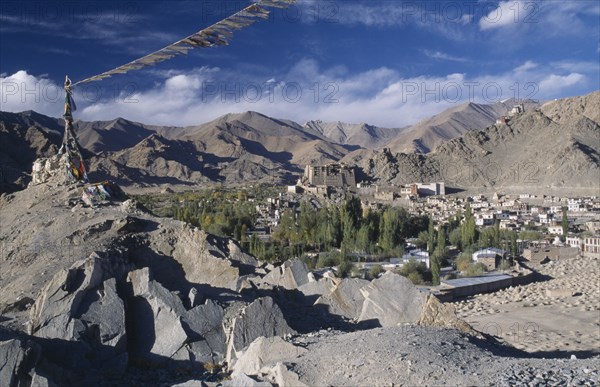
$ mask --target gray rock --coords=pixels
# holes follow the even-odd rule
[[[79,368],[84,367],[91,367],[103,372],[122,373],[127,367],[125,313],[124,304],[117,293],[115,277],[121,277],[131,267],[123,260],[110,256],[102,258],[94,252],[88,259],[77,262],[69,269],[60,271],[51,279],[41,291],[30,312],[31,321],[30,334],[46,339],[56,339],[60,341],[48,341],[44,348],[61,354],[60,363],[67,367]],[[75,342],[79,343],[68,349],[60,344],[64,342]]]
[[[201,297],[198,291],[195,287],[192,287],[189,292],[188,297],[191,309],[200,304],[200,301]]]
[[[132,284],[134,298],[130,303],[130,314],[136,317],[131,319],[132,349],[133,354],[139,357],[151,359],[158,362],[166,361],[178,352],[187,341],[188,336],[183,326],[181,316],[187,313],[180,299],[157,282],[151,279],[148,267],[129,273],[127,280]]]
[[[361,292],[365,298],[360,316],[358,321],[378,321],[381,326],[386,327],[395,326],[401,323],[414,323],[418,322],[421,316],[422,310],[427,300],[427,295],[419,291],[407,278],[391,272],[387,272],[380,277],[361,289]]]
[[[269,285],[282,287],[286,289],[293,290],[298,288],[303,285],[307,284],[309,280],[308,274],[310,273],[306,264],[299,259],[295,258],[287,261],[282,265],[273,270],[263,278],[263,281]]]
[[[171,387],[204,387],[206,386],[202,381],[198,380],[190,380],[185,382],[172,385]]]
[[[246,350],[241,353],[233,368],[234,374],[239,373],[243,373],[247,375],[259,375],[260,371],[263,367],[271,367],[280,362],[284,362],[291,361],[306,352],[306,349],[294,345],[285,341],[279,337],[273,337],[267,338],[263,337],[259,337],[250,344]]]
[[[274,366],[267,369],[263,369],[263,377],[269,380],[278,386],[283,387],[307,387],[307,385],[299,381],[299,377],[297,374],[291,371],[283,364],[279,362]]]
[[[222,324],[223,324],[224,311],[217,303],[209,299],[204,305],[200,305],[186,312],[183,316],[183,325],[191,342],[189,350],[195,360],[203,363],[210,362],[220,362],[224,357],[226,348],[225,343],[226,339]]]
[[[454,306],[450,304],[445,304],[441,302],[433,295],[429,295],[427,301],[422,310],[419,320],[419,325],[450,328],[454,328],[466,333],[476,336],[482,337],[480,333],[476,331],[467,323],[457,317]]]
[[[350,319],[357,320],[360,318],[365,297],[360,290],[371,283],[369,281],[360,279],[342,279],[332,291],[324,295],[317,300],[315,304],[325,305],[329,305],[329,313],[344,316]]]
[[[234,360],[238,357],[238,353],[244,349],[257,338],[262,336],[266,337],[281,336],[295,333],[295,331],[289,327],[280,308],[276,305],[270,297],[264,297],[256,300],[247,306],[243,308],[237,316],[233,318],[231,324],[226,331],[227,339],[227,352],[226,359],[228,364],[232,365]]]
[[[240,276],[240,270],[228,256],[224,245],[222,250],[217,246],[208,242],[206,233],[200,230],[186,226],[182,226],[182,230],[175,235],[177,239],[173,242],[164,242],[160,249],[180,263],[185,273],[185,279],[191,283],[206,284],[214,287],[235,290],[237,281]],[[243,254],[239,253],[236,258],[244,259]],[[235,260],[235,262],[239,267],[239,262]]]
[[[221,385],[224,387],[272,387],[272,384],[268,382],[259,382],[242,373],[235,374],[237,375],[232,375],[232,379],[224,381]]]
[[[18,339],[14,339],[0,343],[0,386],[16,386],[29,385],[31,376],[30,378],[29,372],[39,360],[40,350],[38,346],[28,342],[24,342]]]
[[[307,299],[312,300],[311,304],[315,302],[315,297],[317,298],[330,293],[337,286],[337,282],[330,278],[323,278],[319,280],[311,281],[307,283],[298,287],[298,291],[300,291]]]

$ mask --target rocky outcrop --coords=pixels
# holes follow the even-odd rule
[[[263,381],[257,381],[242,373],[235,374],[230,380],[226,380],[220,384],[224,387],[272,387],[271,383]]]
[[[116,278],[121,278],[130,267],[126,261],[109,255],[102,257],[95,253],[87,259],[76,263],[69,269],[58,272],[42,290],[31,310],[31,322],[30,333],[37,337],[48,339],[56,339],[79,342],[78,351],[68,351],[64,353],[64,359],[70,359],[68,363],[109,372],[124,372],[127,364],[125,316],[124,303],[117,293]]]
[[[453,328],[472,335],[480,337],[480,333],[476,331],[465,321],[457,317],[454,305],[441,303],[438,298],[433,295],[429,295],[427,301],[422,310],[418,323],[419,325],[436,327]]]
[[[14,339],[3,342],[0,342],[0,386],[29,386],[32,379],[31,371],[38,361],[40,354],[40,347],[30,342],[25,342],[19,339]]]
[[[388,327],[395,326],[401,323],[415,323],[419,321],[422,310],[427,300],[427,295],[423,293],[413,285],[411,281],[404,277],[387,271],[385,274],[360,290],[365,299],[358,321],[378,323],[381,327]]]
[[[192,362],[209,363],[219,363],[224,358],[226,347],[225,348],[226,339],[223,326],[224,309],[214,301],[208,299],[205,304],[197,306],[186,312],[183,318],[183,325],[189,337],[188,342],[178,355],[178,358],[182,358]]]
[[[299,381],[299,375],[291,371],[290,371],[286,365],[280,362],[279,362],[271,368],[263,369],[261,373],[262,378],[269,380],[278,386],[283,387],[307,387],[307,385]]]
[[[359,279],[342,279],[334,289],[320,297],[315,303],[315,305],[327,305],[329,313],[342,316],[352,320],[357,320],[360,318],[365,297],[361,291],[362,288],[370,284],[370,281]]]
[[[228,364],[232,365],[242,351],[256,339],[260,337],[267,337],[282,336],[295,333],[295,331],[289,327],[280,308],[274,302],[271,297],[263,297],[258,299],[242,309],[236,317],[232,319],[231,324],[227,330],[227,354],[226,359]]]
[[[148,267],[130,273],[127,280],[131,283],[133,294],[129,308],[129,312],[131,316],[130,323],[132,350],[132,356],[149,360],[159,363],[165,362],[178,352],[187,341],[188,336],[183,327],[181,316],[186,312],[180,299],[157,282],[151,279]]]
[[[303,304],[307,304],[311,305],[315,303],[318,299],[324,295],[328,294],[335,289],[338,283],[339,279],[327,278],[322,278],[318,280],[310,281],[297,289],[302,295],[302,299],[298,301]],[[314,277],[311,272],[308,277]]]
[[[169,230],[167,234],[151,240],[153,249],[174,260],[180,265],[186,280],[190,283],[211,285],[211,287],[229,289],[235,291],[238,287],[238,281],[240,276],[252,274],[258,265],[256,259],[241,251],[238,245],[232,241],[217,239],[196,228],[181,224],[181,228],[177,230]]]
[[[271,367],[280,362],[292,361],[306,351],[306,349],[294,345],[285,341],[279,337],[274,337],[268,338],[264,337],[260,337],[249,345],[247,349],[240,355],[233,369],[233,374],[242,373],[249,375],[259,375],[260,371],[265,367]]]
[[[139,359],[147,360],[156,363],[165,363],[172,360],[184,362],[190,368],[198,368],[204,363],[217,363],[223,359],[225,352],[225,336],[222,326],[224,311],[217,303],[208,299],[205,304],[196,306],[190,310],[186,310],[181,299],[176,295],[151,278],[148,267],[129,273],[128,280],[132,285],[133,297],[130,301],[130,329],[132,333],[132,355]]]
[[[309,272],[307,265],[299,259],[295,258],[287,261],[282,265],[274,269],[263,278],[263,282],[271,286],[278,286],[290,290],[296,289],[308,283],[309,283]]]

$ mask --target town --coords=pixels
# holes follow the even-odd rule
[[[439,291],[451,298],[466,295],[459,287],[471,289],[473,293],[484,292],[528,281],[527,261],[539,262],[579,256],[600,258],[600,197],[565,197],[524,193],[516,194],[469,195],[446,194],[445,182],[420,182],[396,187],[357,183],[354,167],[338,163],[320,166],[308,164],[296,184],[285,187],[232,189],[228,194],[215,191],[198,196],[187,194],[179,195],[172,216],[205,228],[212,233],[235,238],[253,254],[266,261],[281,262],[295,257],[304,259],[310,268],[324,272],[331,269],[336,275],[369,278],[388,271],[404,273],[417,285],[436,285],[435,291]],[[342,216],[350,200],[359,208],[361,223],[354,223],[355,231],[344,230],[344,219],[332,220],[332,208],[340,210],[333,217]],[[407,222],[406,230],[392,229],[399,234],[390,244],[384,240],[383,224],[386,212]],[[327,227],[326,223],[339,234],[327,237],[314,235]],[[222,214],[210,213],[224,203],[228,203]],[[476,278],[476,287],[465,278]],[[224,224],[230,222],[229,226],[215,226],[214,222]],[[472,233],[469,241],[464,232]],[[313,229],[313,234],[302,229]]]

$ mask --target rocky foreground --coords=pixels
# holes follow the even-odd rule
[[[416,288],[406,279],[390,272],[371,282],[358,279],[339,279],[332,275],[316,278],[300,260],[289,261],[278,267],[257,261],[231,240],[216,237],[178,221],[153,217],[125,197],[90,207],[80,204],[81,189],[64,186],[59,172],[50,170],[42,183],[0,198],[2,256],[0,279],[0,386],[122,385],[157,386],[217,384],[233,386],[271,385],[288,386],[314,385],[517,384],[537,383],[560,384],[596,383],[599,359],[577,360],[537,360],[513,348],[500,346],[491,337],[482,335],[456,316],[453,307]]]

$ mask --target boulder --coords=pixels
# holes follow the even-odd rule
[[[262,336],[267,337],[282,336],[295,333],[295,331],[289,327],[280,308],[274,303],[272,297],[261,297],[240,310],[236,317],[232,319],[231,324],[226,331],[227,339],[227,353],[226,358],[227,362],[231,367],[237,358],[239,352],[243,350],[257,338]]]
[[[285,364],[281,363],[277,363],[275,366],[262,370],[262,378],[269,380],[276,385],[280,387],[309,387],[305,384],[299,381],[299,377],[297,374],[289,370]]]
[[[208,236],[205,232],[187,225],[182,225],[182,229],[173,235],[174,240],[166,239],[159,241],[158,250],[175,259],[181,266],[188,282],[199,284],[207,284],[213,287],[236,290],[238,278],[242,275],[240,265],[246,271],[255,260],[246,259],[247,255],[240,252],[235,256],[244,262],[229,259],[227,248],[228,244],[221,246],[212,243],[207,240]]]
[[[413,285],[411,281],[404,277],[388,271],[379,278],[375,280],[360,290],[365,299],[362,308],[359,319],[362,322],[377,323],[383,327],[391,327],[403,323],[416,323],[420,320],[423,309],[427,301],[427,294],[423,293]]]
[[[266,283],[273,286],[279,286],[289,290],[293,290],[298,288],[303,285],[307,284],[309,281],[309,275],[310,271],[304,262],[297,258],[286,261],[284,264],[276,268],[266,275],[262,280]]]
[[[226,351],[226,338],[223,326],[224,309],[211,299],[189,310],[185,309],[181,299],[152,278],[148,267],[129,273],[128,280],[131,284],[133,298],[130,301],[130,313],[132,317],[130,323],[132,351],[136,359],[150,360],[155,363],[165,363],[171,360],[185,363],[189,369],[197,369],[204,363],[217,363],[224,359]]]
[[[272,387],[272,384],[268,382],[259,382],[242,373],[235,374],[237,375],[232,375],[232,379],[224,381],[221,384],[222,387]]]
[[[270,367],[275,365],[279,362],[285,362],[294,360],[308,350],[294,345],[285,341],[279,337],[270,337],[272,338],[259,337],[251,343],[246,350],[241,353],[233,369],[233,373],[243,373],[247,375],[259,375],[261,369],[265,367]]]
[[[328,294],[337,286],[337,281],[329,278],[323,278],[317,281],[310,281],[307,283],[298,287],[298,291],[302,294],[303,298],[302,300],[299,300],[301,304],[310,305],[314,304],[321,296]]]
[[[179,351],[187,341],[188,335],[184,329],[181,316],[187,313],[182,303],[181,299],[157,282],[151,279],[149,268],[144,268],[129,273],[127,281],[131,283],[133,295],[129,305],[131,340],[131,349],[134,356],[160,363],[165,362]]]
[[[73,338],[77,340],[81,339],[85,340],[86,336],[94,326],[97,331],[100,339],[97,343],[99,352],[106,352],[103,361],[107,361],[112,357],[111,353],[121,354],[126,352],[126,332],[124,303],[117,293],[116,280],[112,278],[104,281],[102,288],[95,292],[87,292],[82,304],[82,308],[75,314]],[[128,360],[125,359],[125,366]]]
[[[48,341],[43,350],[55,353],[63,366],[77,368],[87,367],[111,373],[122,373],[127,366],[125,314],[124,303],[118,295],[116,278],[120,278],[131,268],[125,260],[109,256],[101,257],[94,252],[88,259],[77,262],[69,269],[60,271],[43,287],[30,311],[30,334],[45,339],[59,339],[55,341]],[[60,343],[74,342],[78,345],[65,346]]]
[[[226,337],[222,326],[224,314],[223,308],[214,301],[208,299],[204,305],[200,305],[186,312],[183,318],[183,325],[191,342],[189,346],[189,352],[195,360],[203,363],[218,362],[224,358]]]
[[[467,322],[458,318],[455,312],[454,306],[450,304],[445,304],[439,301],[437,297],[433,295],[429,295],[426,303],[422,310],[421,315],[418,321],[419,325],[440,327],[457,329],[463,332],[476,336],[480,336],[480,334],[473,329]]]
[[[19,339],[13,339],[4,342],[0,342],[0,386],[29,386],[31,382],[31,377],[30,372],[39,360],[40,352],[40,347],[30,342],[25,342]]]
[[[344,279],[340,281],[335,288],[318,299],[315,303],[315,305],[327,305],[329,308],[329,313],[337,315],[344,316],[349,319],[356,320],[360,318],[365,297],[360,290],[371,283],[369,281],[361,279],[354,278],[352,279]]]

